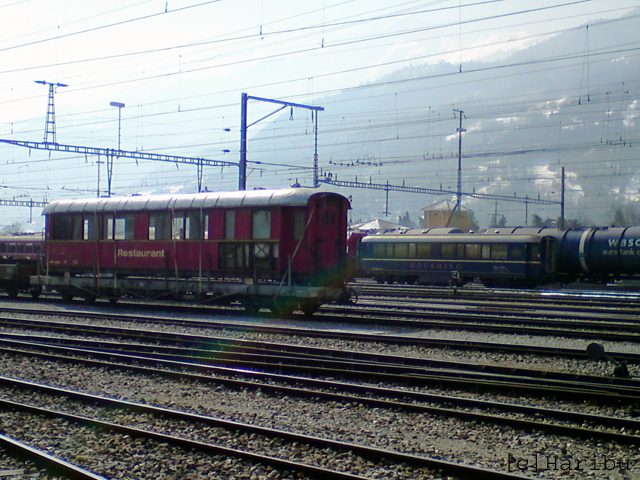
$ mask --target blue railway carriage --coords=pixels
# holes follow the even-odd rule
[[[427,230],[410,230],[405,233],[382,234],[365,237],[360,244],[359,260],[361,276],[374,278],[379,282],[400,282],[442,285],[460,284],[479,279],[484,285],[533,286],[553,281],[555,274],[555,238],[536,235],[509,235],[461,233]]]

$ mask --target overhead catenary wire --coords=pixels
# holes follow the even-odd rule
[[[409,116],[410,112],[399,105],[398,104],[395,114],[397,121],[391,120],[385,123],[397,131],[399,129],[404,129],[402,135],[404,140],[406,129],[413,125],[417,128],[421,126],[420,119],[416,118],[413,119]],[[165,148],[172,149],[197,148],[214,147],[218,144],[214,141],[201,142],[186,140],[182,142],[166,142],[166,148],[160,145],[156,147],[162,150]],[[160,123],[156,123],[156,125],[166,125],[176,123],[182,123],[182,119],[187,120],[183,117],[176,122],[177,117],[172,117],[177,113],[167,110],[163,112],[155,111],[141,117],[141,121],[146,122],[147,119],[163,119]],[[383,121],[376,125],[368,122],[359,124],[357,120],[353,119],[348,119],[346,123],[346,132],[357,132],[367,128],[370,133],[376,128],[384,129],[385,122]],[[77,125],[71,126],[70,125],[66,126],[59,125],[59,131],[63,132],[70,131],[77,127],[85,125],[86,126],[93,125],[97,127],[108,125],[114,120],[93,120],[86,121],[86,119],[79,115]],[[212,112],[225,107],[222,105],[216,105],[215,102],[211,102],[211,105],[204,105],[200,107],[184,111],[181,109],[180,114],[199,111],[204,112],[208,111]],[[195,126],[198,121],[195,116],[194,119],[188,121],[192,122],[192,126],[185,123],[178,128],[183,129],[184,127],[184,132],[195,136],[199,132],[204,130]],[[500,115],[499,108],[494,109],[490,108],[491,99],[488,99],[484,101],[485,110],[481,114],[486,118],[494,118],[491,116]],[[302,134],[286,132],[283,131],[283,137],[295,141],[296,138],[303,138]],[[149,133],[149,128],[146,127],[145,143],[150,146],[153,142],[148,139],[161,138],[160,136],[154,137],[154,133]],[[415,91],[418,88],[416,83],[416,88],[410,87],[410,82],[406,82],[398,84],[403,86],[402,93],[413,90]],[[326,122],[322,131],[331,131],[332,121],[328,116],[322,120]],[[318,96],[328,94],[325,92],[333,93],[338,92],[324,89],[321,90],[317,89],[314,92],[314,96]],[[169,135],[158,134],[166,138],[177,137],[182,134],[177,127],[176,130]],[[274,152],[276,148],[258,148],[254,151],[267,153]],[[514,106],[518,106],[515,102],[511,105],[505,104],[501,106],[503,112]],[[350,150],[354,152],[360,147],[367,144],[356,145],[353,141]],[[377,84],[372,81],[372,86],[368,87],[371,90],[384,86],[384,84]],[[579,123],[582,125],[588,125],[593,124],[593,120],[586,119]],[[331,73],[334,75],[340,75],[344,73],[344,70],[333,69],[337,71]],[[544,127],[527,126],[524,127],[532,130],[535,128],[546,128]],[[531,112],[526,112],[524,108],[522,108],[523,115],[529,116]],[[596,57],[589,55],[589,58],[597,62]],[[423,78],[424,82],[429,82],[432,78]],[[60,114],[59,118],[65,119],[65,114]],[[226,118],[232,118],[233,115],[229,116],[225,111]],[[256,139],[256,146],[259,146],[260,140]],[[610,56],[617,54],[613,53],[613,49],[610,50]],[[498,148],[493,151],[497,152],[504,149]],[[579,59],[577,57],[571,61],[577,62]],[[622,104],[623,100],[620,100],[620,109],[622,109]],[[221,92],[213,92],[214,95],[219,95]],[[463,109],[468,110],[469,108],[466,104]],[[492,131],[501,131],[497,128],[494,128]],[[628,79],[625,81],[630,82],[635,79]],[[294,149],[296,145],[291,145],[290,148]],[[456,78],[456,82],[463,79]],[[377,98],[374,96],[367,96],[370,98]],[[503,72],[497,75],[504,76]],[[327,27],[331,22],[326,22]],[[508,73],[513,75],[513,70]],[[424,89],[424,84],[419,87]],[[584,60],[584,56],[579,58]],[[490,129],[486,129],[485,131],[491,131]],[[471,81],[472,76],[468,77]],[[606,54],[603,57],[608,58]],[[406,136],[410,138],[411,134]],[[227,106],[231,106],[231,104],[227,104]],[[400,135],[396,135],[396,139]],[[374,139],[371,143],[375,143]],[[470,156],[473,152],[469,152]],[[467,31],[465,28],[465,35]],[[554,128],[552,127],[545,127],[548,128]],[[622,161],[626,161],[624,158]],[[507,131],[506,127],[504,130]],[[551,98],[550,96],[547,100]],[[596,52],[588,52],[592,53]]]

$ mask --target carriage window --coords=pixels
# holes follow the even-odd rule
[[[456,244],[456,258],[462,259],[465,258],[465,245],[463,244]]]
[[[301,210],[295,210],[293,216],[293,234],[295,240],[299,240],[303,238],[306,223],[305,222],[305,212]]]
[[[410,243],[408,249],[408,258],[417,258],[416,253],[416,244],[414,243]]]
[[[476,259],[480,258],[481,250],[481,249],[479,244],[466,244],[465,247],[465,258],[472,259]]]
[[[170,239],[170,231],[169,212],[164,212],[162,213],[154,213],[150,214],[149,219],[149,240],[166,240]]]
[[[114,219],[108,216],[105,220],[106,225],[104,234],[105,238],[106,239],[110,240],[114,238]]]
[[[113,218],[109,217],[106,218],[106,225],[105,238],[109,240],[129,240],[134,238],[133,216],[125,216]]]
[[[16,253],[16,245],[15,243],[12,243],[8,244],[8,253]]]
[[[134,239],[134,216],[126,216],[124,217],[116,219],[116,239],[125,239],[129,240]]]
[[[78,215],[74,215],[72,219],[72,240],[79,240],[83,239],[83,221],[82,216]]]
[[[394,244],[392,243],[387,243],[386,246],[386,250],[384,256],[386,258],[393,258],[394,256]]]
[[[491,253],[491,258],[496,259],[506,259],[507,257],[507,244],[492,244]]]
[[[375,244],[371,244],[372,250],[372,257],[375,258],[384,258],[385,250],[385,245],[381,243],[373,243]]]
[[[203,237],[206,241],[209,237],[209,214],[205,214],[204,217],[203,222],[204,220],[203,227]]]
[[[408,256],[408,244],[404,243],[398,243],[396,244],[395,245],[395,258],[407,258]]]
[[[48,218],[52,223],[52,227],[51,232],[52,240],[71,240],[71,231],[72,217],[69,215],[61,215],[59,216],[52,216]]]
[[[201,218],[201,211],[191,211],[186,213],[185,220],[185,239],[194,240],[198,240],[203,238],[203,232]]]
[[[225,232],[224,239],[235,239],[235,211],[225,211]]]
[[[444,258],[455,258],[456,249],[455,248],[455,244],[448,244],[446,243],[441,245],[441,257]]]
[[[267,210],[255,210],[252,215],[252,239],[271,239],[271,212]]]
[[[540,258],[540,246],[537,244],[535,244],[530,246],[531,258],[533,260],[539,260]]]
[[[94,216],[92,216],[83,218],[83,240],[99,240],[99,225]]]
[[[491,253],[491,245],[489,244],[483,244],[482,247],[482,257],[483,259],[487,259],[491,258],[490,251]]]
[[[523,247],[525,246],[519,245],[515,245],[510,249],[510,253],[509,258],[515,259],[519,259],[523,257]]]
[[[174,239],[180,239],[184,238],[184,218],[181,214],[177,214],[173,217],[172,221],[171,238]]]
[[[417,254],[418,258],[423,258],[423,259],[432,257],[431,256],[431,244],[427,243],[421,243],[417,244]]]

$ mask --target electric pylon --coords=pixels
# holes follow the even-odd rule
[[[56,137],[55,110],[54,103],[54,87],[66,87],[69,85],[58,83],[54,83],[43,81],[35,81],[35,83],[49,86],[48,107],[45,125],[44,139],[44,143],[50,143],[57,144]],[[51,134],[52,142],[49,141],[49,137]]]

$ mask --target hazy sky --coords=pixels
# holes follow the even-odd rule
[[[69,86],[56,89],[57,143],[106,148],[117,147],[118,109],[108,106],[113,100],[127,105],[122,111],[122,148],[238,162],[241,93],[311,105],[331,94],[360,85],[407,66],[444,60],[457,65],[478,58],[492,58],[537,42],[566,29],[578,27],[596,19],[620,17],[640,5],[640,0],[549,1],[545,0],[445,0],[423,1],[359,0],[217,0],[164,0],[91,2],[75,0],[1,0],[0,9],[0,138],[43,142],[48,88],[33,81],[59,82]],[[98,159],[38,151],[0,144],[0,182],[7,194],[2,198],[29,197],[38,200],[97,194]],[[195,191],[195,168],[121,159],[113,178],[116,194],[166,190]],[[225,168],[213,189],[237,189],[237,171]],[[249,122],[255,122],[275,109],[272,104],[251,103]],[[0,226],[28,219],[28,213],[5,208]],[[106,172],[101,164],[101,191],[105,191]],[[265,123],[250,128],[250,136],[262,129]]]

